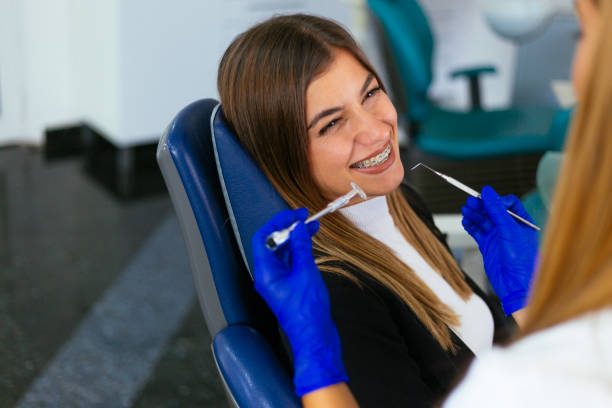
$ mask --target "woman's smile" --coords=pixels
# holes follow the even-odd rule
[[[391,143],[389,143],[382,149],[383,150],[373,154],[371,157],[361,160],[350,166],[352,168],[358,168],[360,169],[374,167],[379,167],[386,162],[390,155],[392,149]]]
[[[372,158],[361,161],[349,167],[354,171],[366,174],[377,174],[381,173],[385,171],[393,166],[396,159],[395,153],[390,142],[385,149],[380,153],[376,155]]]

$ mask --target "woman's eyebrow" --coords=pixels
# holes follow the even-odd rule
[[[360,94],[361,94],[365,93],[368,87],[374,78],[374,75],[371,73],[369,73],[361,89]]]

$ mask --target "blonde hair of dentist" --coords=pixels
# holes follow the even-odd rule
[[[573,120],[567,150],[553,202],[550,219],[543,245],[540,263],[522,334],[526,335],[566,321],[588,312],[612,306],[612,75],[612,0],[598,1],[599,27],[593,34],[598,36],[582,92],[579,96],[580,102]]]

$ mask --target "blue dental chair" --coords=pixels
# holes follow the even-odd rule
[[[283,357],[281,336],[274,317],[263,301],[254,290],[251,276],[252,260],[250,240],[256,229],[274,214],[287,206],[250,158],[243,150],[224,121],[219,103],[212,99],[203,99],[190,104],[178,113],[160,139],[157,152],[157,159],[179,220],[188,252],[197,293],[207,326],[212,338],[212,352],[230,402],[236,407],[300,407],[301,403],[294,392],[290,365]]]
[[[465,77],[468,81],[472,102],[472,109],[468,112],[457,112],[439,108],[429,100],[427,94],[433,78],[432,65],[434,39],[426,16],[416,0],[368,0],[368,5],[381,26],[387,49],[387,59],[391,60],[388,67],[396,104],[409,125],[414,143],[425,153],[453,160],[475,159],[523,154],[539,154],[551,150],[561,150],[565,137],[565,129],[570,116],[569,111],[545,107],[514,107],[510,109],[488,111],[481,109],[479,79],[481,75],[494,73],[496,68],[489,66],[475,67],[450,73],[453,78]]]

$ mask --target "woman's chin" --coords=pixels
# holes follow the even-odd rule
[[[397,189],[403,180],[404,173],[402,166],[401,171],[395,171],[389,174],[383,179],[369,182],[362,187],[362,188],[368,197],[379,196],[386,195]]]

